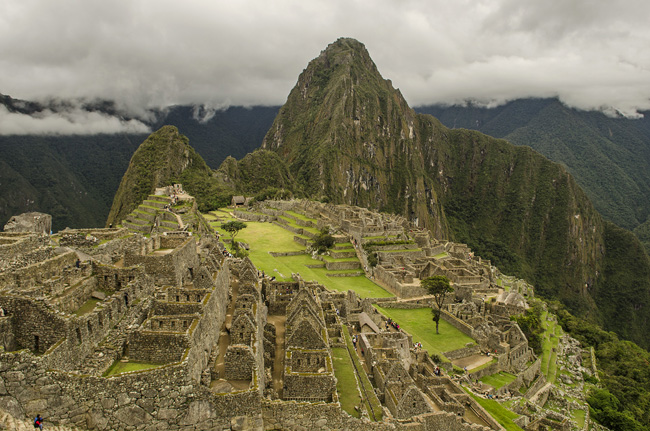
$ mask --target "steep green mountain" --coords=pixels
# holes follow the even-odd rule
[[[40,211],[53,215],[53,230],[57,231],[67,226],[76,228],[101,226],[105,224],[115,194],[132,155],[148,134],[100,134],[96,135],[0,135],[0,228],[11,216],[28,211]],[[156,120],[148,124],[155,130],[166,124],[174,125],[191,140],[192,145],[211,167],[216,168],[230,155],[239,158],[259,147],[279,107],[233,107],[219,111],[206,111],[196,107],[174,106],[156,114]],[[0,104],[9,112],[36,115],[46,109],[57,111],[67,106],[65,102],[46,106],[36,103],[14,99],[0,94]],[[88,111],[98,111],[108,115],[116,114],[115,108],[108,102],[84,106]],[[218,201],[216,195],[212,193],[212,201]]]
[[[219,168],[218,172],[224,184],[229,186],[234,193],[245,195],[253,195],[268,188],[284,189],[292,193],[297,193],[296,183],[291,175],[285,162],[276,153],[266,150],[261,149],[245,155],[245,157],[238,161],[232,157],[228,157]]]
[[[211,177],[211,171],[205,162],[188,143],[188,138],[180,134],[177,128],[173,126],[164,126],[149,136],[136,150],[122,179],[116,194],[107,220],[106,225],[116,225],[121,221],[141,202],[158,187],[169,185],[175,182],[190,178],[200,180]],[[187,184],[186,187],[189,192],[194,184]]]
[[[415,113],[389,81],[382,78],[363,45],[353,39],[339,39],[312,61],[302,73],[264,140],[263,148],[275,151],[287,161],[290,171],[308,196],[398,213],[433,231],[437,236],[467,242],[481,256],[492,259],[503,270],[526,278],[535,284],[538,292],[546,296],[559,298],[573,310],[601,321],[608,327],[648,347],[647,331],[650,327],[650,286],[647,258],[634,238],[606,225],[584,193],[565,169],[531,149],[464,129],[448,129],[432,116]],[[615,280],[619,279],[617,297],[635,304],[629,320],[612,321],[614,304],[597,297]],[[616,265],[631,259],[640,266],[630,270],[630,264],[619,270]]]
[[[598,211],[606,218],[627,229],[632,229],[647,220],[650,213],[650,125],[650,118],[647,114],[641,118],[631,119],[620,116],[610,117],[601,112],[580,110],[569,108],[556,99],[521,99],[493,108],[472,106],[427,106],[416,108],[418,112],[432,114],[448,127],[474,129],[495,137],[506,139],[515,144],[530,146],[552,160],[564,165],[585,191]]]
[[[259,150],[248,154],[239,161],[229,156],[217,171],[211,170],[200,155],[189,145],[189,139],[180,133],[176,126],[164,126],[144,140],[133,155],[116,193],[106,225],[115,225],[120,222],[149,195],[153,193],[155,188],[177,183],[183,184],[185,190],[196,198],[199,210],[208,211],[228,205],[233,194],[254,195],[266,190],[277,189],[284,190],[291,195],[297,193],[298,189],[284,161],[274,152]]]

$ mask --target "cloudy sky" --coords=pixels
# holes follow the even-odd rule
[[[342,36],[355,38],[365,44],[383,76],[399,88],[412,106],[434,103],[460,103],[469,99],[489,104],[527,96],[559,96],[566,104],[585,109],[616,109],[632,116],[640,109],[650,109],[650,2],[641,0],[211,0],[1,0],[0,5],[0,93],[21,99],[36,100],[47,98],[101,98],[114,100],[130,113],[143,113],[146,108],[177,104],[201,104],[217,108],[233,105],[282,105],[305,65],[330,43]],[[0,128],[15,127],[16,121],[0,110]],[[138,127],[130,123],[116,127]]]

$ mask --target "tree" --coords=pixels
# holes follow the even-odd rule
[[[321,229],[320,234],[314,238],[314,242],[312,244],[312,248],[316,250],[320,254],[325,253],[329,249],[333,247],[335,243],[335,240],[333,236],[329,234],[329,227],[325,227]]]
[[[241,229],[248,227],[245,223],[238,221],[231,221],[226,223],[221,224],[221,228],[230,234],[231,238],[231,246],[234,251],[236,242],[235,241],[235,237]]]
[[[427,290],[429,294],[434,296],[434,301],[438,308],[432,308],[432,319],[436,324],[436,334],[439,334],[439,321],[442,307],[446,294],[453,292],[453,290],[447,277],[438,275],[436,276],[432,276],[421,280],[420,286]]]

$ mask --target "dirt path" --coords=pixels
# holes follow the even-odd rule
[[[285,350],[285,330],[286,316],[274,315],[269,315],[267,321],[275,326],[276,330],[276,340],[275,355],[272,375],[273,387],[279,397],[282,397],[283,381],[283,373]]]

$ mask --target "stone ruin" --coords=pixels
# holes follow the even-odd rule
[[[110,430],[155,429],[204,430],[239,429],[296,429],[315,425],[323,429],[457,431],[503,428],[449,376],[435,373],[439,366],[425,351],[415,346],[409,333],[390,330],[383,316],[373,307],[377,300],[361,299],[353,292],[332,292],[295,274],[293,282],[273,281],[261,275],[249,259],[224,258],[223,248],[192,204],[183,220],[192,220],[187,229],[167,229],[151,220],[145,237],[140,223],[128,223],[110,229],[67,229],[53,236],[29,232],[0,232],[0,408],[19,418],[45,412],[50,421],[87,429]],[[395,292],[404,294],[403,299],[382,301],[382,307],[421,307],[429,304],[418,289],[419,278],[442,273],[453,279],[457,294],[446,303],[443,318],[478,341],[476,345],[445,354],[451,361],[496,350],[495,363],[468,378],[474,379],[503,369],[519,373],[518,381],[532,390],[545,387],[539,372],[539,360],[534,357],[520,328],[507,317],[526,307],[523,295],[532,295],[532,288],[506,292],[494,284],[496,270],[462,245],[436,241],[423,231],[412,230],[403,218],[355,208],[299,201],[272,203],[276,209],[291,209],[318,218],[318,227],[331,226],[356,244],[368,273]],[[365,397],[376,398],[384,419],[372,422],[366,409],[359,420],[345,413],[339,403],[331,349],[350,347],[346,326],[357,336],[362,367],[374,387]],[[368,256],[377,252],[377,266],[369,267]],[[394,243],[378,245],[374,236]],[[177,190],[164,190],[158,200]]]
[[[37,212],[29,212],[14,216],[4,225],[4,232],[14,232],[27,233],[27,232],[48,234],[51,233],[52,225],[52,219],[51,215]]]

